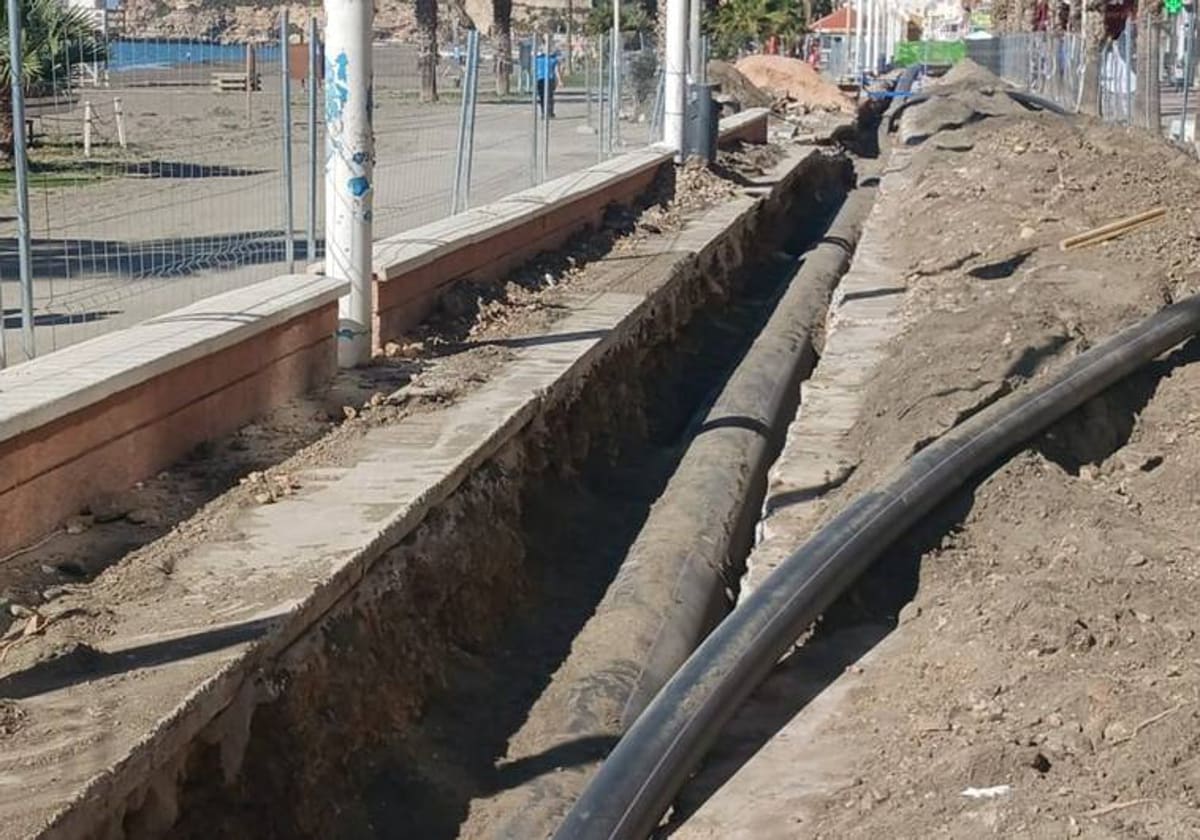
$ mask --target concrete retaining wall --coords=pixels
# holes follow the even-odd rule
[[[168,466],[197,444],[232,431],[330,376],[335,364],[333,337],[337,322],[337,299],[344,285],[322,277],[286,276],[212,298],[126,330],[115,332],[0,372],[0,556],[31,542],[97,498],[120,491]]]
[[[335,367],[333,337],[337,323],[336,300],[346,287],[316,274],[281,277],[215,297],[155,319],[0,372],[0,556],[33,541],[93,501],[122,490],[174,462],[197,444],[230,432],[326,379]],[[668,152],[649,150],[627,154],[488,205],[375,243],[374,340],[376,348],[424,319],[446,285],[461,278],[495,280],[538,253],[556,248],[578,232],[598,224],[608,206],[635,203],[672,163]],[[721,142],[766,142],[767,112],[759,108],[722,121]]]

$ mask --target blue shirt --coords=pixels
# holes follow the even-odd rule
[[[535,78],[539,81],[556,78],[556,72],[559,60],[558,53],[551,53],[548,60],[546,54],[539,52],[535,60]]]

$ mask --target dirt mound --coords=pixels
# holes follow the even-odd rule
[[[807,62],[782,56],[764,55],[753,55],[742,59],[736,65],[736,69],[754,85],[775,95],[792,100],[810,109],[853,113],[854,103],[834,85],[823,79]]]
[[[722,96],[736,102],[742,108],[769,107],[773,104],[773,97],[756,86],[732,64],[718,60],[711,60],[708,65],[708,79],[718,85]]]
[[[938,87],[961,86],[968,87],[1003,87],[1004,84],[1001,79],[989,70],[970,59],[964,59],[952,67],[948,72],[933,84]]]
[[[960,493],[906,548],[894,547],[874,580],[881,591],[917,590],[887,642],[854,678],[825,741],[804,734],[812,754],[842,753],[858,781],[825,798],[821,812],[806,822],[808,837],[968,837],[984,823],[995,836],[1197,837],[1197,801],[1190,770],[1199,762],[1195,601],[1200,595],[1195,465],[1200,459],[1200,351],[1193,341],[1095,399],[981,482]],[[1200,290],[1200,241],[1195,237],[1200,188],[1193,161],[1161,142],[1116,127],[1040,114],[982,120],[925,144],[907,165],[912,190],[884,216],[896,244],[888,266],[907,281],[905,333],[873,378],[855,437],[865,456],[841,491],[844,499],[867,488],[903,455],[956,421],[1164,304]],[[1060,239],[1158,205],[1172,208],[1167,218],[1104,244],[1063,253]],[[973,799],[970,788],[994,790],[995,799]]]

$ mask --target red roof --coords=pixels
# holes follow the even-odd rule
[[[843,6],[830,14],[814,22],[810,28],[816,33],[845,33],[854,30],[856,20],[854,10],[849,6]]]

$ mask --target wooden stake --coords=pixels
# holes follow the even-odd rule
[[[1141,226],[1156,220],[1166,215],[1166,208],[1160,207],[1101,226],[1067,238],[1060,242],[1060,250],[1066,251],[1110,240]]]

